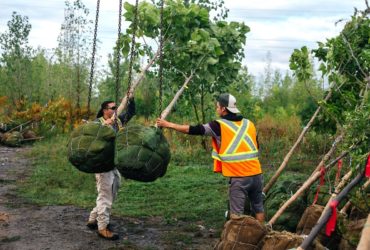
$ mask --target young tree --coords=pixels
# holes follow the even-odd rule
[[[47,94],[49,85],[48,79],[48,75],[49,63],[46,57],[46,51],[39,49],[35,54],[31,61],[29,66],[31,73],[29,81],[30,89],[30,99],[32,102],[43,103],[43,104],[47,103],[49,99],[49,95]]]
[[[244,57],[243,48],[249,28],[242,23],[233,22],[229,23],[222,21],[210,21],[209,10],[196,4],[185,5],[181,2],[177,1],[166,1],[163,13],[163,22],[164,38],[165,44],[163,49],[164,53],[164,73],[167,82],[178,83],[167,86],[167,93],[173,95],[182,83],[185,76],[189,76],[194,74],[188,89],[184,95],[188,104],[193,106],[198,122],[203,122],[206,120],[205,111],[207,107],[206,102],[206,98],[212,98],[218,92],[224,91],[228,85],[235,81],[241,68],[241,59]],[[145,2],[139,3],[138,20],[138,37],[143,36],[152,38],[158,40],[160,32],[160,11],[158,6]],[[134,17],[134,6],[127,3],[125,5],[126,12],[125,15],[126,19],[132,22]]]
[[[81,0],[74,0],[72,3],[67,0],[65,3],[65,19],[61,27],[61,32],[58,38],[59,46],[57,55],[60,63],[66,65],[66,73],[69,84],[70,94],[69,96],[75,96],[75,100],[73,100],[78,111],[81,107],[81,100],[83,96],[83,92],[87,90],[87,84],[86,84],[88,72],[88,66],[90,63],[90,49],[92,42],[90,36],[92,29],[91,30],[92,21],[88,19],[89,11]]]
[[[13,103],[18,108],[22,108],[18,105],[25,102],[25,100],[30,93],[29,88],[27,88],[27,83],[29,79],[30,71],[28,67],[31,56],[31,48],[28,43],[28,37],[31,30],[31,25],[28,20],[28,16],[22,16],[13,11],[12,18],[8,23],[8,30],[0,35],[0,44],[2,51],[0,62],[4,70],[4,79],[1,83],[4,94],[9,96]]]
[[[330,83],[335,84],[338,90],[334,92],[332,97],[329,102],[325,105],[327,111],[325,116],[330,118],[335,117],[336,122],[347,132],[345,147],[348,147],[353,144],[358,145],[352,156],[357,163],[362,163],[367,156],[370,147],[369,116],[370,104],[369,97],[370,75],[370,17],[369,19],[370,8],[366,0],[367,8],[363,11],[356,11],[349,21],[348,21],[339,35],[333,38],[329,39],[324,43],[319,43],[319,48],[312,52],[322,63],[320,68],[323,74],[328,77]]]

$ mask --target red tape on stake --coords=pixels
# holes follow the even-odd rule
[[[314,198],[313,205],[317,203],[315,202],[317,202],[320,189],[321,186],[324,185],[325,181],[325,169],[324,165],[322,165],[320,171],[320,180],[319,184],[317,188],[317,191]]]
[[[338,162],[337,169],[336,178],[336,182],[338,182],[340,178],[340,176],[342,165],[342,160],[341,158]]]
[[[369,178],[370,176],[370,153],[368,156],[367,163],[365,169],[365,176]]]
[[[327,236],[331,236],[331,234],[335,229],[336,222],[337,216],[337,209],[338,201],[336,200],[332,200],[330,204],[330,208],[332,209],[332,213],[331,216],[328,221],[326,227],[326,234]]]

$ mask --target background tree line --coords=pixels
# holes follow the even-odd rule
[[[369,32],[367,12],[356,11],[339,36],[319,44],[319,48],[313,51],[303,47],[292,54],[291,65],[292,73],[275,70],[267,63],[264,73],[257,78],[249,73],[247,67],[242,65],[249,27],[242,23],[224,21],[228,12],[221,1],[176,1],[168,0],[164,7],[162,24],[159,2],[140,2],[138,9],[134,67],[134,78],[146,60],[153,56],[158,47],[162,27],[164,31],[163,64],[163,93],[161,97],[158,76],[159,60],[155,61],[135,94],[138,106],[138,116],[147,121],[152,121],[172,98],[186,76],[194,75],[186,91],[176,106],[171,119],[181,122],[203,123],[214,118],[214,99],[220,92],[229,91],[237,97],[238,105],[246,117],[256,121],[265,143],[274,138],[285,140],[286,146],[294,139],[320,104],[325,108],[316,121],[314,130],[322,135],[334,135],[339,127],[346,127],[353,115],[363,115],[359,124],[366,124],[368,108],[369,50]],[[1,122],[19,124],[30,120],[41,121],[40,130],[47,131],[68,132],[80,123],[87,114],[86,106],[89,87],[93,25],[89,11],[80,0],[65,2],[65,16],[58,39],[58,47],[50,51],[40,48],[32,48],[27,41],[32,27],[27,17],[14,12],[8,23],[8,30],[0,34],[1,55],[0,60]],[[131,24],[120,38],[120,43],[113,48],[105,70],[98,71],[94,76],[92,84],[92,106],[95,110],[104,99],[113,99],[116,93],[115,72],[120,67],[120,98],[124,95],[127,88],[129,49],[134,22],[134,5],[124,3],[124,18]],[[321,61],[320,69],[327,80],[327,84],[334,89],[333,98],[323,104],[322,100],[329,89],[324,87],[322,78],[316,74],[312,61],[314,57]],[[124,58],[118,67],[116,61],[117,52]],[[360,138],[367,139],[368,134],[362,133]],[[210,11],[217,13],[211,17]]]

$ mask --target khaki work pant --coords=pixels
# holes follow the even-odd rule
[[[116,168],[108,172],[100,173],[95,174],[96,179],[96,183],[98,194],[96,201],[96,207],[94,207],[90,214],[89,221],[93,221],[97,220],[98,225],[98,229],[101,230],[105,229],[109,223],[110,219],[110,215],[112,204],[115,199],[117,195],[121,180],[121,177],[119,172]]]

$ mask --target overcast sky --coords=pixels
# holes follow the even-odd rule
[[[247,65],[249,72],[257,76],[261,73],[266,66],[268,53],[270,53],[272,67],[285,72],[289,67],[289,58],[292,51],[305,45],[315,49],[317,41],[324,41],[328,38],[338,35],[345,22],[334,24],[340,19],[348,20],[353,13],[354,7],[362,10],[365,6],[365,0],[263,0],[225,0],[226,7],[230,10],[228,21],[234,21],[243,22],[250,27],[251,31],[247,35],[247,42],[245,48],[246,57],[242,64]],[[60,27],[64,19],[64,0],[1,0],[0,7],[0,33],[7,31],[7,23],[10,19],[13,11],[29,17],[32,28],[29,38],[30,44],[34,47],[40,46],[49,49],[57,47],[57,38],[60,32]],[[106,55],[111,52],[117,35],[118,15],[118,0],[101,0],[100,5],[100,12],[98,37],[101,42],[99,53],[102,57],[102,62],[106,62]],[[91,20],[95,17],[96,0],[81,0],[89,8]],[[124,22],[122,30],[127,26]]]

